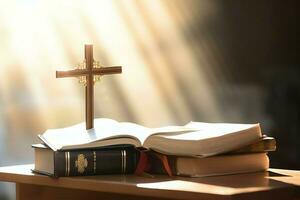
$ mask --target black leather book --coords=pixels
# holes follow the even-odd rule
[[[44,174],[50,176],[56,177],[71,176],[88,176],[92,175],[113,174],[129,174],[134,172],[136,168],[139,157],[139,153],[134,146],[126,145],[111,146],[107,147],[90,149],[84,149],[65,151],[54,151],[45,145],[41,144],[31,145],[34,149],[35,155],[35,167],[33,170],[34,172]]]

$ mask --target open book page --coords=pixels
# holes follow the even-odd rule
[[[259,124],[235,124],[211,123],[191,122],[184,127],[195,129],[196,131],[169,133],[158,134],[152,135],[144,142],[144,146],[165,154],[173,155],[194,156],[207,156],[214,155],[236,149],[243,146],[255,141],[262,137],[260,128]]]
[[[240,124],[218,123],[213,123],[195,122],[191,122],[184,126],[185,127],[196,131],[182,132],[184,133],[165,134],[158,134],[162,137],[163,137],[176,140],[202,140],[211,138],[215,138],[227,135],[233,133],[250,129],[260,125],[252,124]]]
[[[118,122],[114,120],[105,118],[94,119],[94,129],[86,130],[85,128],[85,124],[81,123],[70,127],[59,129],[52,129],[48,130],[43,134],[38,136],[42,141],[54,150],[62,150],[84,148],[89,148],[106,146],[113,145],[130,144],[136,146],[141,146],[147,138],[151,135],[161,133],[170,133],[181,132],[185,131],[192,130],[190,127],[176,126],[171,126],[159,128],[148,128],[134,123],[124,122]]]
[[[191,122],[183,126],[171,126],[159,128],[153,128],[151,131],[154,133],[151,135],[155,136],[154,135],[158,137],[167,138],[177,140],[190,140],[195,141],[224,136],[238,131],[250,129],[254,127],[259,127],[259,125],[257,124],[240,124],[218,123],[213,123],[195,122]]]
[[[144,127],[137,124],[131,123],[120,123],[114,120],[104,118],[94,119],[94,129],[86,130],[85,127],[85,123],[81,123],[70,127],[59,129],[52,129],[48,130],[43,134],[38,137],[54,150],[59,150],[75,148],[84,148],[97,147],[109,145],[122,144],[131,144],[137,146],[141,146],[141,142],[139,141],[139,137],[143,140],[151,133],[149,128]]]
[[[182,135],[180,134],[196,131],[200,130],[199,129],[199,127],[180,126],[166,126],[164,127],[152,128],[150,129],[151,133],[150,135],[166,135],[164,136],[171,135]]]
[[[194,122],[192,121],[185,125],[185,127],[187,127],[197,129],[200,131],[205,131],[205,134],[201,134],[203,135],[201,137],[205,138],[206,137],[216,137],[224,135],[231,133],[248,130],[251,129],[259,129],[258,131],[260,131],[260,126],[259,124],[247,124],[227,123],[212,123],[198,122]]]

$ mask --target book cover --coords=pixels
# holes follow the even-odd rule
[[[139,151],[137,151],[135,147],[129,145],[119,146],[121,145],[102,148],[86,149],[75,150],[61,151],[54,151],[43,144],[33,145],[35,153],[35,167],[33,170],[34,172],[41,173],[47,175],[56,177],[71,176],[87,176],[91,175],[114,174],[132,174],[136,168],[137,163],[139,159]]]

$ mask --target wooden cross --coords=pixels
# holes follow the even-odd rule
[[[102,75],[117,74],[122,73],[122,67],[120,66],[106,67],[94,68],[93,49],[93,45],[85,45],[85,64],[86,68],[82,69],[76,69],[65,71],[56,71],[56,78],[72,77],[76,77],[85,76],[86,78],[86,84],[85,88],[86,94],[85,93],[86,99],[86,129],[93,129],[94,113],[94,75]]]

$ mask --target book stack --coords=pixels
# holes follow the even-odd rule
[[[82,123],[71,127],[60,129],[51,129],[38,136],[41,141],[40,144],[32,145],[35,153],[35,163],[34,172],[56,177],[69,176],[85,176],[107,174],[139,174],[143,173],[162,174],[197,177],[263,171],[269,168],[269,161],[267,152],[276,150],[276,142],[274,138],[263,135],[259,124],[240,124],[218,123],[191,122],[183,126],[171,126],[156,128],[148,128],[134,123],[124,122],[119,122],[110,119],[102,118],[95,120],[93,129],[85,130],[85,125]]]

